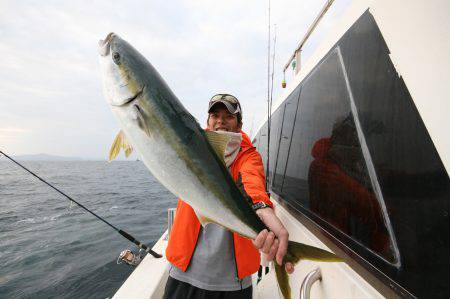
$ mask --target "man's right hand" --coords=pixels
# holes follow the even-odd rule
[[[265,208],[255,211],[261,219],[271,231],[265,230],[261,231],[258,235],[253,242],[256,248],[266,254],[266,259],[271,262],[276,256],[276,261],[280,266],[287,251],[289,234],[279,219],[271,208]],[[292,263],[286,263],[285,268],[287,273],[292,274],[294,270],[294,267]]]

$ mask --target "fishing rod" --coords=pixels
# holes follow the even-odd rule
[[[146,245],[142,243],[126,232],[116,227],[110,223],[87,208],[83,205],[61,191],[28,169],[2,151],[0,149],[0,154],[4,155],[7,158],[38,179],[56,191],[76,204],[112,228],[125,238],[130,241],[136,245],[141,249],[142,249],[147,253],[151,254],[154,258],[161,258],[162,256],[154,251]]]
[[[276,42],[276,23],[274,26],[274,34],[273,47],[272,66],[272,70],[270,65],[271,43],[271,11],[270,0],[269,0],[268,5],[268,58],[267,91],[267,150],[266,173],[266,190],[269,190],[270,179],[269,175],[270,175],[269,171],[270,163],[270,148],[271,130],[271,126],[272,118],[271,120],[272,108],[273,89],[274,75],[275,52]]]
[[[270,117],[268,124],[268,129],[269,135],[270,135],[271,127],[272,119],[271,121],[272,109],[273,90],[274,74],[275,55],[276,45],[276,25],[275,23],[274,30],[273,53],[272,60],[271,87],[270,91],[269,110],[268,115],[269,113]],[[276,166],[276,160],[275,163],[271,166],[274,168],[272,172],[271,178],[267,178],[268,184],[270,184],[273,180],[274,175]],[[268,147],[270,152],[270,137],[269,138]],[[267,167],[269,173],[269,163]]]
[[[274,32],[273,49],[272,64],[271,83],[270,98],[270,102],[269,107],[270,105],[270,112],[269,110],[270,115],[272,114],[272,110],[273,106],[272,107],[273,100],[272,102],[273,96],[273,92],[274,74],[275,54],[276,48],[276,37],[277,33],[276,28],[276,23],[274,26]]]
[[[267,110],[268,114],[267,119],[268,126],[267,139],[267,150],[266,173],[266,188],[267,192],[269,189],[269,185],[268,178],[269,174],[270,146],[270,125],[271,121],[270,108],[270,56],[271,34],[270,30],[271,22],[270,18],[271,16],[271,6],[270,8],[271,1],[269,0],[268,3],[268,37],[267,70]]]

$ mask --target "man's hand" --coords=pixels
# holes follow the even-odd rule
[[[274,212],[271,208],[264,208],[256,210],[256,212],[261,219],[270,230],[270,232],[266,230],[261,231],[258,235],[253,242],[256,248],[265,253],[268,261],[272,261],[276,256],[276,261],[280,266],[287,251],[289,234],[283,225]],[[292,263],[286,263],[285,268],[287,273],[291,274],[294,270]]]

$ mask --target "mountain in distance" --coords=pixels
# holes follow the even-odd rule
[[[86,158],[66,156],[60,156],[41,153],[42,154],[38,154],[16,155],[11,157],[14,159],[20,161],[107,161],[107,157],[103,158],[104,157],[96,157]],[[134,155],[127,158],[121,153],[113,162],[117,161],[121,162],[126,161],[132,162],[137,161],[141,160]],[[0,153],[0,161],[3,161],[2,156]]]
[[[21,161],[79,161],[84,160],[84,159],[77,157],[70,157],[60,156],[45,154],[34,154],[30,155],[20,155],[14,156],[14,159]]]

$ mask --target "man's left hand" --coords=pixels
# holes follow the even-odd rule
[[[283,259],[287,251],[289,234],[279,219],[271,208],[265,208],[256,210],[257,215],[259,216],[264,223],[271,231],[264,230],[260,232],[253,242],[256,248],[265,253],[268,261],[272,261],[276,256],[276,262],[280,265],[282,265]],[[294,269],[292,263],[286,263],[285,268],[289,274],[293,273]]]

